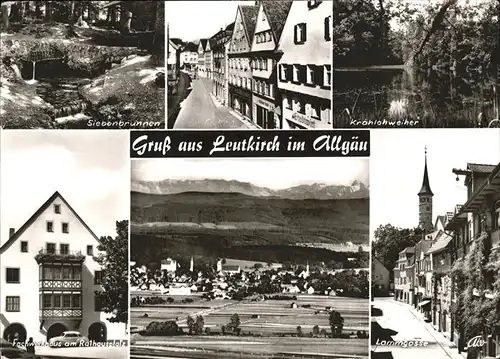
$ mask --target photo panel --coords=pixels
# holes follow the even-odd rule
[[[0,67],[1,81],[0,128],[9,129],[165,129],[165,36],[164,1],[3,1],[1,5],[2,19],[0,25]]]
[[[500,339],[498,330],[500,323],[499,299],[500,257],[500,131],[496,129],[448,129],[444,130],[373,130],[370,164],[371,185],[370,234],[372,252],[371,358],[430,358],[496,358],[500,353]]]
[[[422,0],[382,1],[372,0],[366,1],[334,0],[334,40],[333,47],[334,79],[333,99],[334,109],[333,119],[335,128],[455,128],[500,127],[499,116],[499,103],[500,89],[497,78],[500,49],[499,21],[500,3],[496,0],[450,0],[430,1]]]
[[[331,97],[332,81],[332,21],[333,1],[303,1],[299,0],[265,1],[171,1],[166,3],[167,38],[168,106],[167,129],[332,129]]]
[[[348,357],[369,358],[369,211],[370,191],[368,158],[189,158],[133,159],[131,166],[131,242],[130,246],[131,359],[150,355],[174,357],[181,351],[184,358],[271,358]]]
[[[0,222],[1,231],[0,262],[0,334],[2,338],[1,353],[3,357],[13,358],[30,357],[44,358],[67,357],[113,359],[127,359],[129,335],[127,326],[129,306],[128,299],[128,261],[130,166],[128,151],[128,133],[124,131],[51,131],[1,130],[1,147],[0,204],[2,208]]]

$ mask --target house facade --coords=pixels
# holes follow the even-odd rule
[[[234,28],[228,50],[229,73],[228,75],[229,87],[229,106],[240,114],[245,118],[252,121],[252,71],[250,63],[250,52],[253,39],[259,6],[253,5],[238,5]]]
[[[285,24],[277,50],[283,54],[278,62],[278,87],[281,93],[282,101],[282,129],[320,129],[333,128],[331,95],[332,85],[332,36],[333,28],[332,21],[333,3],[329,1],[321,1],[293,1],[288,15]]]
[[[181,68],[195,69],[198,64],[198,45],[192,42],[188,42],[183,48],[181,51],[180,58],[180,62]]]
[[[281,101],[277,89],[277,63],[281,56],[277,49],[290,8],[293,1],[272,1],[266,0],[260,2],[254,34],[251,49],[251,67],[253,80],[252,93],[252,115],[254,123],[264,129],[270,129],[281,128]]]
[[[500,165],[476,164],[468,163],[466,169],[454,169],[453,173],[459,176],[465,176],[464,184],[467,188],[467,200],[465,204],[457,207],[453,216],[447,225],[452,238],[447,248],[448,256],[455,274],[451,276],[450,283],[446,286],[443,282],[439,289],[446,297],[450,297],[451,305],[456,306],[461,303],[466,307],[471,308],[466,314],[459,311],[452,313],[449,320],[441,314],[439,324],[440,328],[450,332],[451,340],[456,343],[459,351],[464,350],[468,340],[477,335],[481,336],[484,342],[482,349],[485,356],[496,357],[500,354],[500,324],[498,318],[500,313],[494,309],[498,300],[500,289],[495,282],[499,280],[497,266],[500,261]],[[492,308],[488,318],[482,314],[481,308]],[[482,324],[480,329],[470,324],[478,321]],[[472,274],[467,268],[479,269]]]
[[[391,289],[390,286],[390,271],[385,266],[378,258],[372,256],[372,292],[373,296],[388,296]]]
[[[12,227],[9,231],[9,238],[0,248],[1,260],[0,280],[1,284],[0,305],[0,331],[4,339],[11,341],[15,339],[21,342],[32,336],[35,341],[45,341],[68,330],[78,331],[92,340],[101,341],[127,338],[125,324],[119,323],[111,323],[106,319],[111,315],[102,312],[100,303],[94,292],[101,289],[103,274],[100,266],[94,259],[98,252],[99,239],[59,193],[55,192],[17,231]]]
[[[167,61],[167,79],[168,89],[170,93],[175,93],[177,88],[178,80],[179,82],[180,64],[180,50],[178,46],[170,39],[168,44]]]
[[[206,78],[211,79],[213,78],[213,52],[212,48],[215,44],[214,40],[212,38],[208,39],[207,39],[204,53],[205,75]]]
[[[228,44],[229,44],[234,26],[234,22],[225,28],[220,30],[213,38],[214,43],[213,52],[213,75],[212,92],[217,99],[225,106],[228,102],[228,81],[227,77],[228,75],[227,68],[228,70],[227,60],[228,56],[227,54]]]
[[[198,45],[198,59],[197,72],[198,76],[202,77],[206,77],[205,56],[205,51],[208,39],[200,39],[200,41]]]

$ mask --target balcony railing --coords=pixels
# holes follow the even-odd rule
[[[59,308],[61,309],[41,309],[39,312],[39,316],[41,319],[56,318],[72,318],[81,319],[82,317],[82,310],[81,308],[69,309],[63,308]]]
[[[58,279],[54,280],[48,279],[41,279],[39,282],[39,288],[43,290],[44,289],[56,289],[61,290],[68,289],[75,290],[82,289],[82,282],[81,280],[69,279]]]
[[[58,261],[59,262],[78,262],[82,263],[85,259],[85,257],[81,251],[67,251],[53,250],[41,249],[35,256],[37,263],[50,262]]]

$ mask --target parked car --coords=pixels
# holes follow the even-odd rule
[[[79,332],[75,331],[64,331],[60,336],[54,337],[49,340],[49,345],[52,347],[72,347],[81,345],[83,343],[89,342],[88,337],[82,336]]]
[[[2,359],[5,358],[13,359],[18,358],[26,358],[28,357],[26,349],[19,347],[16,346],[12,343],[4,339],[0,338],[0,355]]]

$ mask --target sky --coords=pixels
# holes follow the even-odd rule
[[[467,163],[499,164],[500,160],[500,131],[491,129],[449,129],[403,130],[390,129],[392,130],[371,130],[370,183],[370,231],[373,239],[373,231],[381,225],[390,224],[403,228],[413,228],[418,226],[418,192],[421,188],[424,168],[424,149],[427,145],[427,160],[430,185],[433,194],[433,222],[440,215],[453,211],[456,204],[464,204],[467,198],[467,194],[463,175],[456,182],[456,175],[451,172],[453,168],[466,168]]]
[[[259,159],[252,158],[236,159],[209,158],[207,159],[163,159],[133,160],[131,165],[132,175],[132,180],[155,181],[167,179],[215,179],[236,180],[242,182],[249,182],[257,186],[266,187],[273,189],[281,189],[303,184],[320,183],[342,185],[351,185],[354,180],[359,180],[369,187],[369,163],[367,158],[301,158]]]
[[[79,131],[66,130],[62,131],[44,131],[10,130],[1,132],[0,143],[0,164],[2,169],[0,175],[0,198],[1,244],[8,240],[8,228],[20,228],[43,203],[57,190],[81,217],[98,237],[107,235],[116,236],[115,221],[129,219],[130,168],[128,148],[129,144],[128,133],[124,131],[101,131],[97,130]]]
[[[241,4],[253,5],[256,1],[166,1],[166,21],[169,27],[169,36],[172,38],[180,38],[185,41],[191,41],[203,38],[209,38],[217,33],[220,29],[225,27],[236,20],[237,6]]]

